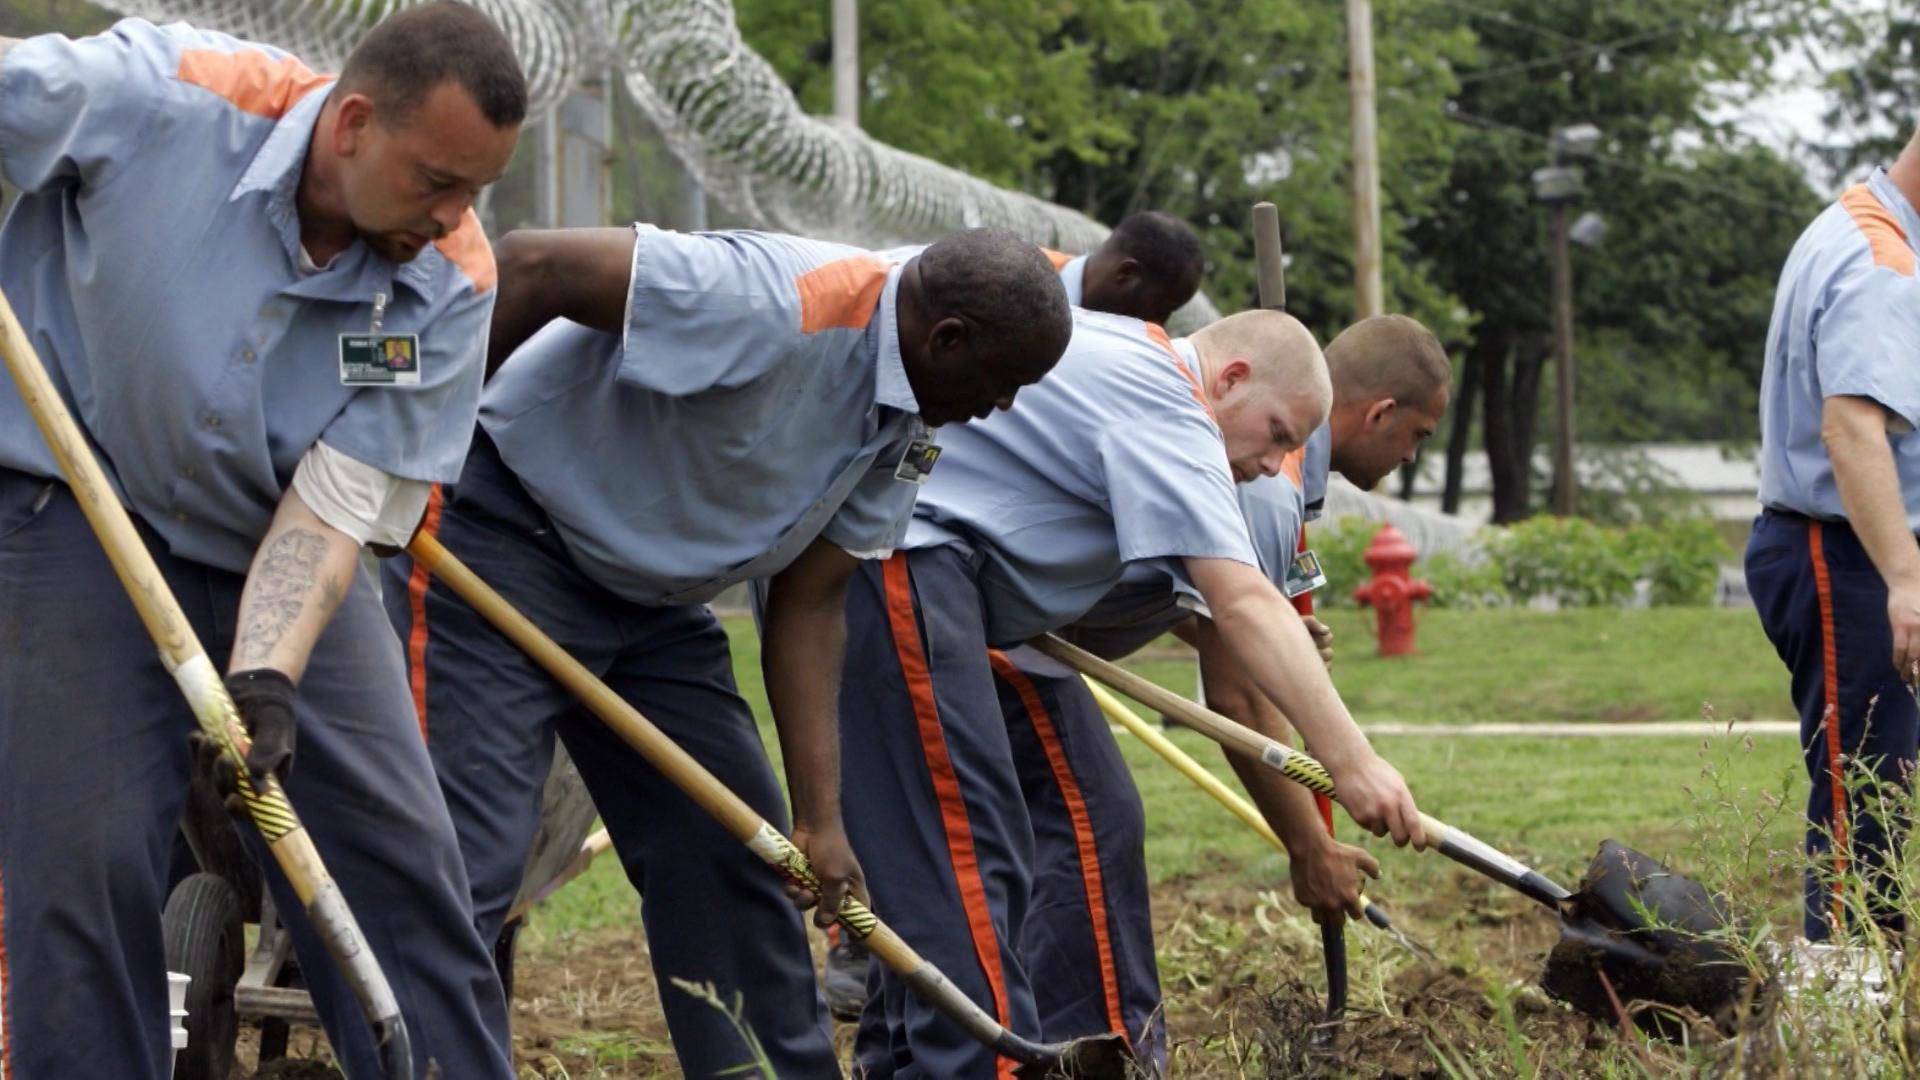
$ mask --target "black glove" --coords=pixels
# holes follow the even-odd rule
[[[262,786],[270,772],[284,783],[292,768],[295,750],[295,684],[288,676],[277,670],[262,668],[229,674],[225,684],[251,740],[251,747],[247,757],[247,767],[255,787]]]
[[[270,669],[256,669],[229,675],[224,682],[252,742],[246,763],[253,785],[260,786],[271,772],[284,782],[292,766],[295,745],[294,684],[284,673]],[[219,741],[198,730],[189,737],[198,770],[210,780],[214,791],[231,815],[243,820],[249,817],[234,772],[226,763]]]

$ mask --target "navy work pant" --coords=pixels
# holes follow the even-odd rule
[[[847,664],[841,699],[845,815],[879,914],[970,998],[1018,1035],[1056,1040],[1122,1029],[1137,1048],[1159,1036],[1140,1037],[1158,997],[1146,907],[1139,798],[1098,711],[1061,708],[1061,696],[1044,694],[1014,660],[988,650],[979,595],[962,552],[939,546],[864,564],[849,590]],[[860,1064],[870,1077],[988,1078],[1011,1068],[877,966],[856,1049]]]
[[[540,819],[540,799],[557,735],[566,743],[636,890],[672,1043],[688,1076],[709,1077],[749,1061],[749,1050],[724,1014],[674,986],[672,979],[714,984],[724,1001],[742,996],[745,1020],[781,1077],[809,1078],[839,1075],[800,914],[785,897],[779,877],[464,602],[402,558],[387,566],[387,605],[406,642],[422,729],[452,815],[472,885],[474,918],[480,935],[491,942],[504,924]],[[767,819],[785,832],[789,816],[749,708],[736,689],[726,633],[706,605],[650,607],[625,602],[584,576],[570,560],[547,518],[480,432],[459,483],[438,493],[427,524],[446,548]]]
[[[1811,784],[1806,849],[1817,860],[1806,879],[1805,935],[1812,941],[1827,940],[1838,904],[1826,884],[1835,870],[1870,887],[1869,909],[1889,930],[1902,930],[1888,878],[1880,870],[1907,831],[1904,793],[1909,789],[1920,727],[1920,710],[1893,665],[1887,587],[1851,528],[1843,522],[1823,522],[1769,510],[1757,520],[1745,557],[1748,586],[1767,634],[1791,673],[1791,690],[1802,721],[1801,742]]]
[[[67,487],[0,468],[0,1062],[9,1080],[164,1077],[168,1074],[167,995],[161,922],[169,856],[188,787],[192,717]],[[416,730],[397,641],[366,577],[351,589],[313,651],[297,696],[298,745],[287,792],[370,942],[404,1010],[420,1076],[432,1057],[447,1077],[511,1077],[503,1000],[488,949],[471,927],[467,882],[447,812]],[[352,1078],[381,1076],[370,1030],[279,871],[267,873],[334,1050]],[[170,556],[150,530],[141,533],[209,656],[221,667],[232,646],[244,578]]]

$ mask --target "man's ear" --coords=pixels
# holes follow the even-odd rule
[[[352,157],[360,148],[373,117],[373,103],[366,94],[352,93],[342,97],[338,106],[332,136],[332,147],[337,157]]]
[[[1385,424],[1397,407],[1397,401],[1392,398],[1384,398],[1375,401],[1369,406],[1365,415],[1365,428],[1371,430]]]
[[[1213,388],[1213,397],[1215,401],[1221,400],[1236,387],[1250,380],[1253,372],[1251,364],[1243,359],[1235,358],[1229,360],[1216,371]]]
[[[929,333],[928,339],[930,352],[937,354],[949,354],[967,350],[971,342],[970,328],[964,319],[957,316],[949,315],[936,322]]]
[[[1141,284],[1144,278],[1139,261],[1131,257],[1123,257],[1113,270],[1113,279],[1117,286],[1124,289],[1131,289]]]

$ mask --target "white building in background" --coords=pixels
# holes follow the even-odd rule
[[[1679,443],[1644,443],[1613,446],[1582,446],[1576,463],[1581,475],[1581,490],[1622,490],[1623,477],[1640,476],[1693,494],[1715,520],[1746,522],[1758,512],[1759,463],[1755,444]],[[1489,522],[1492,508],[1490,472],[1485,452],[1473,451],[1464,458],[1462,495],[1458,515],[1462,521],[1477,525]],[[1416,506],[1436,511],[1440,508],[1445,464],[1443,451],[1423,456],[1420,479],[1411,502]],[[1535,456],[1536,475],[1545,476],[1551,473],[1550,447],[1541,446]],[[1383,492],[1392,490],[1398,479],[1391,476],[1381,487]],[[1536,498],[1545,498],[1545,486],[1536,485]]]

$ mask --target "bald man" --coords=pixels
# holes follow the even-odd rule
[[[1024,645],[995,663],[1008,729],[1050,726],[1060,734],[1060,783],[1031,788],[1028,800],[1054,803],[1056,812],[1033,815],[1036,871],[1023,954],[1031,970],[1047,972],[1034,987],[1044,1035],[1109,1029],[1130,1032],[1157,1062],[1164,1055],[1164,1032],[1144,856],[1145,814],[1130,783],[1099,785],[1099,777],[1126,778],[1126,768],[1098,706],[1078,673]],[[1445,351],[1429,331],[1414,319],[1395,315],[1366,319],[1343,332],[1324,350],[1334,396],[1329,420],[1283,461],[1280,472],[1239,486],[1238,499],[1262,571],[1306,616],[1316,581],[1301,553],[1305,524],[1320,514],[1329,468],[1369,489],[1431,437],[1447,409],[1451,371]],[[1061,635],[1108,660],[1121,658],[1170,632],[1199,648],[1208,703],[1231,718],[1284,742],[1292,736],[1283,714],[1249,679],[1213,626],[1204,603],[1174,559],[1130,563],[1118,584]],[[1268,822],[1287,846],[1294,897],[1323,921],[1361,910],[1361,874],[1377,875],[1378,867],[1363,849],[1335,842],[1323,826],[1310,792],[1228,754]],[[1073,797],[1065,789],[1073,778],[1082,778]]]
[[[1176,342],[1150,323],[1080,310],[1068,351],[1049,378],[1025,393],[1019,407],[946,436],[940,470],[922,490],[906,540],[889,560],[864,565],[849,595],[847,664],[840,694],[848,832],[868,873],[878,912],[981,1006],[1023,1036],[1043,1035],[1034,986],[1073,973],[1027,971],[1022,951],[1035,873],[1034,835],[1089,790],[1132,792],[1126,775],[1074,776],[1065,733],[1045,723],[1009,724],[1001,707],[1003,687],[1020,690],[997,651],[1074,622],[1111,589],[1129,563],[1172,559],[1208,605],[1220,634],[1263,691],[1281,702],[1327,761],[1356,821],[1401,843],[1423,843],[1412,798],[1399,774],[1373,752],[1338,699],[1303,623],[1262,571],[1236,499],[1235,484],[1269,475],[1325,421],[1333,395],[1320,349],[1301,324],[1279,312],[1244,312]],[[858,1060],[871,1076],[993,1077],[994,1056],[882,973],[857,1045]],[[1091,1034],[1080,1030],[1043,1032],[1049,1038]]]

